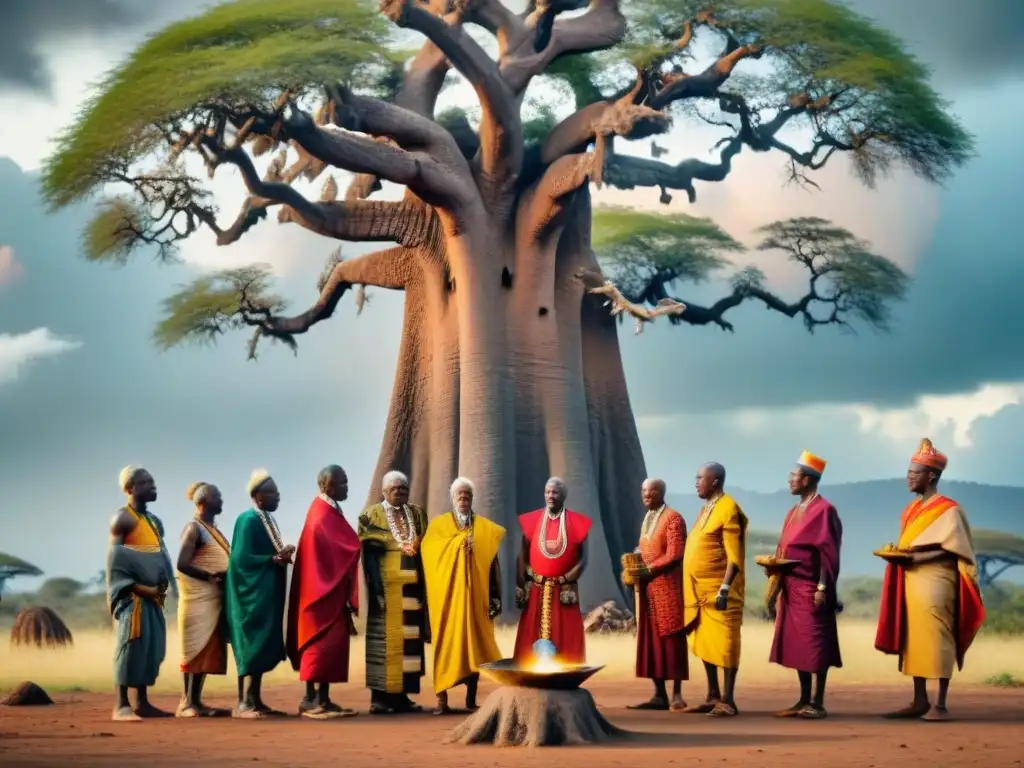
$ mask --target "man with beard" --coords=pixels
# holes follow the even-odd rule
[[[781,717],[825,718],[824,697],[829,667],[842,667],[836,617],[838,607],[837,582],[839,574],[842,525],[835,507],[818,493],[818,485],[826,465],[825,461],[804,450],[790,475],[788,483],[791,494],[800,498],[799,503],[790,510],[785,518],[776,552],[776,558],[798,561],[791,568],[769,569],[768,609],[775,617],[775,631],[769,661],[797,671],[801,698],[791,707],[776,714]],[[812,675],[817,678],[812,697]]]
[[[402,472],[390,471],[382,479],[383,502],[371,506],[361,514],[358,523],[369,600],[366,631],[366,683],[371,692],[370,714],[393,714],[422,710],[408,695],[420,693],[420,680],[425,671],[424,643],[429,641],[425,584],[420,548],[428,523],[427,514],[422,508],[409,503],[409,480]]]
[[[345,519],[339,503],[347,499],[348,478],[341,466],[331,465],[321,470],[318,476],[319,495],[311,503],[296,549],[289,597],[287,644],[291,664],[306,685],[306,694],[299,707],[300,714],[310,719],[325,719],[355,715],[353,710],[341,707],[330,700],[329,692],[331,683],[348,683],[350,638],[356,633],[352,617],[358,612],[360,541],[355,531]]]
[[[522,538],[517,567],[516,603],[522,609],[513,656],[521,664],[527,664],[536,659],[553,657],[566,664],[583,664],[586,658],[583,622],[579,601],[578,581],[587,564],[586,540],[593,521],[581,514],[565,508],[568,488],[561,478],[551,477],[545,485],[545,507],[519,516]]]
[[[954,666],[961,670],[965,655],[985,618],[970,527],[964,512],[955,501],[940,494],[937,487],[948,460],[925,438],[911,460],[907,475],[908,489],[918,497],[905,508],[901,518],[899,538],[886,569],[875,645],[879,651],[899,656],[899,667],[904,675],[914,678],[914,699],[908,707],[887,715],[891,718],[922,718],[926,720],[944,720],[948,718],[947,693]],[[927,680],[938,680],[937,702],[932,707],[927,692]]]
[[[166,623],[163,608],[168,586],[177,594],[173,571],[164,541],[164,529],[160,520],[149,510],[148,505],[157,500],[157,489],[152,475],[143,468],[128,465],[119,474],[119,484],[127,499],[127,505],[118,510],[111,523],[107,567],[107,604],[115,623],[116,638],[115,643],[114,674],[117,696],[113,719],[117,721],[138,721],[143,718],[162,717],[168,714],[154,707],[148,700],[148,688],[155,684],[166,652]],[[128,693],[130,687],[137,690],[136,706],[132,709]]]
[[[277,713],[263,702],[261,696],[262,677],[286,658],[283,627],[286,592],[286,571],[294,553],[294,547],[283,543],[279,528],[273,514],[279,508],[280,494],[275,482],[266,470],[258,469],[253,472],[247,488],[254,505],[238,517],[234,529],[226,583],[226,599],[230,638],[238,674],[238,703],[232,716],[244,719],[254,719]],[[245,688],[247,677],[250,684]]]

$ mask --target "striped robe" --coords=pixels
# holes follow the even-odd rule
[[[424,575],[420,553],[410,557],[404,553],[389,527],[384,506],[378,503],[364,511],[358,519],[358,534],[363,547],[364,567],[369,595],[374,595],[377,583],[384,593],[383,611],[373,596],[368,600],[366,635],[366,684],[370,690],[391,694],[416,694],[420,692],[420,679],[425,673],[424,645],[427,617]],[[428,522],[426,513],[420,508],[410,504],[417,540],[425,534]]]

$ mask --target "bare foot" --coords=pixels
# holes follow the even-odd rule
[[[887,719],[909,719],[920,718],[929,711],[930,707],[929,702],[914,702],[909,706],[882,716]]]
[[[688,706],[686,702],[680,697],[674,697],[669,707],[670,711],[677,712],[685,712]]]
[[[933,706],[925,714],[921,716],[921,719],[925,721],[944,721],[949,719],[949,713],[947,707],[937,706]]]
[[[231,717],[238,719],[262,719],[266,716],[262,712],[249,705],[241,705],[231,712]]]
[[[133,711],[130,706],[124,706],[113,709],[112,720],[116,722],[131,722],[140,721],[143,719]]]
[[[804,707],[808,706],[808,702],[798,701],[797,703],[786,709],[779,711],[774,714],[775,717],[784,718],[789,718],[796,717]]]
[[[711,717],[732,717],[737,715],[738,711],[734,705],[723,701],[717,703],[707,715]]]
[[[197,718],[200,716],[200,712],[194,707],[190,705],[182,705],[176,710],[175,715],[176,718]]]
[[[684,713],[693,714],[709,714],[715,707],[718,702],[716,699],[709,699],[700,704],[686,707],[683,711]]]
[[[822,707],[809,704],[798,711],[797,716],[802,719],[823,719],[827,717],[827,711]]]

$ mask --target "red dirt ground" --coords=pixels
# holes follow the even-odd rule
[[[443,735],[459,721],[457,717],[434,718],[427,714],[385,717],[366,716],[319,723],[294,717],[244,722],[227,719],[150,721],[143,723],[111,723],[112,696],[96,694],[55,695],[56,706],[32,708],[0,707],[0,763],[4,768],[71,766],[78,768],[144,765],[148,768],[178,766],[226,768],[245,765],[322,768],[326,764],[366,766],[381,762],[388,768],[440,768],[479,766],[539,768],[559,760],[574,766],[644,768],[677,765],[819,768],[914,766],[1002,768],[1024,764],[1024,691],[955,686],[949,699],[954,721],[943,723],[885,721],[876,715],[908,703],[908,687],[837,687],[828,701],[830,717],[823,721],[782,721],[769,714],[792,703],[795,691],[777,688],[742,688],[737,699],[743,713],[735,719],[713,719],[705,716],[629,711],[623,708],[650,695],[644,682],[594,681],[589,687],[607,718],[635,734],[628,741],[593,747],[538,749],[443,746]],[[264,695],[269,705],[293,712],[303,690],[297,685],[271,689]],[[342,687],[332,697],[343,705],[366,709],[367,693]],[[156,705],[173,710],[175,698],[153,697]],[[696,700],[703,691],[697,682],[688,686],[687,698]],[[212,696],[207,704],[229,707],[231,700]],[[460,691],[453,693],[452,704],[462,703]],[[426,693],[419,699],[425,706],[433,701]]]

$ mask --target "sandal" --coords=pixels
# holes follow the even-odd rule
[[[718,702],[707,714],[711,717],[732,717],[737,715],[738,713],[737,709],[732,705],[725,702]]]
[[[797,712],[797,716],[802,719],[823,719],[827,717],[827,711],[822,707],[816,707],[809,705],[804,707]]]

